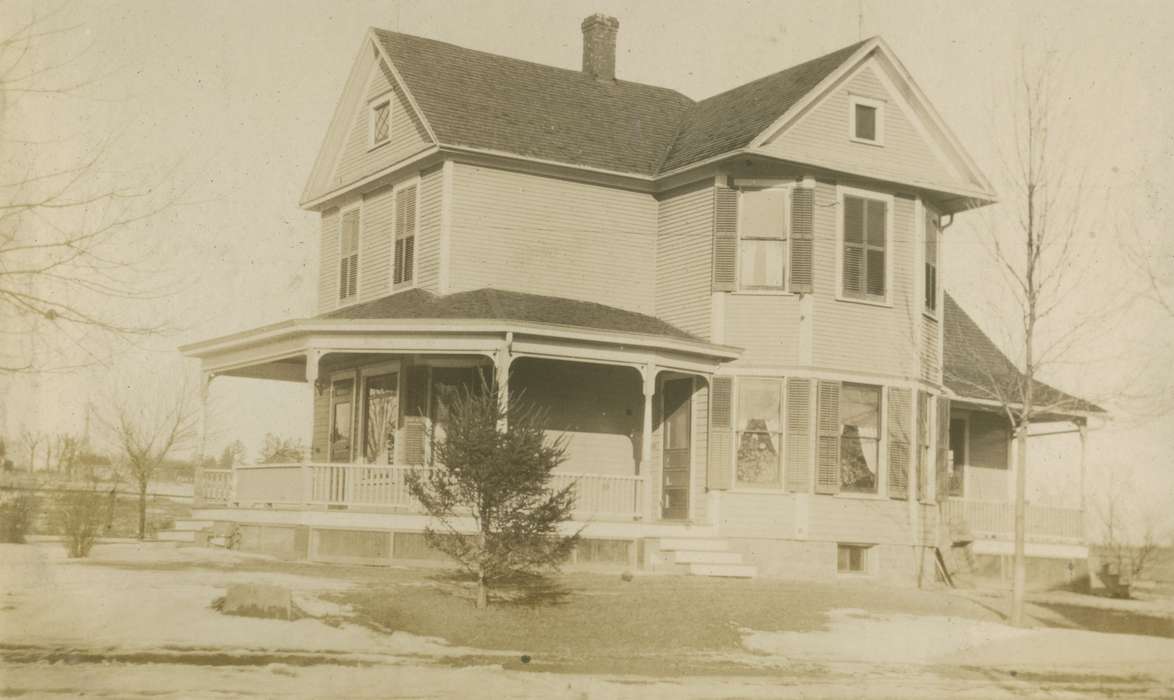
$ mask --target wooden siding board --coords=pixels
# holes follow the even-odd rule
[[[419,225],[416,235],[416,258],[415,265],[416,285],[433,293],[439,293],[440,265],[440,236],[443,187],[442,169],[438,166],[422,173],[420,184],[419,207]]]
[[[318,306],[319,312],[325,312],[336,308],[338,301],[339,229],[341,217],[339,209],[331,209],[323,213],[321,217],[321,234],[320,241]]]
[[[744,349],[743,355],[733,364],[799,364],[799,300],[797,296],[738,294],[730,294],[725,301],[725,343]]]
[[[432,144],[426,130],[399,87],[395,85],[390,71],[383,61],[379,60],[374,68],[368,89],[355,113],[349,132],[343,143],[331,181],[331,187],[338,187],[358,180],[412,156]],[[369,148],[369,136],[370,100],[391,91],[391,131],[389,141],[375,148]]]
[[[834,88],[820,103],[791,127],[762,148],[768,154],[855,172],[865,171],[898,181],[929,181],[943,183],[967,184],[954,175],[915,126],[898,102],[898,96],[890,93],[878,76],[879,66],[869,63]],[[883,146],[851,141],[849,131],[850,96],[859,96],[885,102]]]
[[[390,292],[391,240],[393,236],[393,224],[394,200],[392,187],[385,187],[364,197],[362,207],[360,228],[359,301],[367,301],[384,295]]]
[[[710,335],[712,229],[713,207],[713,184],[707,181],[689,186],[663,196],[658,203],[655,309],[655,315],[685,331],[705,339]]]
[[[891,306],[859,303],[837,299],[837,219],[840,207],[827,205],[837,202],[834,183],[819,182],[816,195],[816,271],[814,303],[813,344],[815,365],[827,368],[854,371],[863,370],[905,376],[917,376],[920,370],[920,302],[916,294],[914,235],[914,199],[897,195],[894,200],[893,230],[890,234],[886,254],[890,259],[888,284]]]
[[[450,263],[452,292],[491,287],[588,301],[653,315],[654,301],[657,205],[652,195],[459,163],[454,166]]]

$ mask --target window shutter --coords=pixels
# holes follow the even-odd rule
[[[398,284],[412,281],[414,273],[414,238],[416,233],[417,213],[417,186],[413,186],[402,188],[396,196],[395,239],[395,257],[393,277],[393,283]]]
[[[839,404],[841,383],[829,381],[820,381],[818,385],[818,445],[815,489],[816,493],[837,493],[840,489],[840,411]]]
[[[791,492],[806,493],[811,492],[812,454],[811,428],[812,420],[812,400],[811,381],[805,378],[788,378],[786,384],[786,419],[785,477],[787,490]]]
[[[790,291],[797,293],[811,293],[813,289],[813,248],[814,188],[798,187],[792,191],[791,221],[791,250]]]
[[[709,455],[707,473],[707,487],[712,490],[729,490],[731,483],[732,442],[733,438],[731,429],[732,389],[732,377],[714,377],[711,382],[710,413]]]
[[[712,262],[712,291],[734,291],[736,287],[737,257],[737,191],[729,188],[715,187]]]
[[[426,464],[427,424],[427,419],[422,416],[406,416],[404,420],[403,449],[403,460],[406,465],[419,466]]]
[[[949,443],[950,402],[948,398],[938,396],[937,401],[937,421],[936,468],[935,472],[937,500],[941,502],[947,499],[949,494],[949,484],[948,467]]]
[[[345,256],[340,259],[339,276],[339,299],[344,299],[348,298],[348,290],[350,277],[350,264],[351,260],[350,256]]]
[[[893,498],[907,498],[909,493],[909,478],[911,461],[911,434],[912,390],[905,388],[889,388],[887,420],[888,430],[888,482],[889,496]]]
[[[346,299],[355,295],[357,291],[358,261],[359,253],[359,209],[353,209],[343,214],[340,230],[340,256],[339,299]]]

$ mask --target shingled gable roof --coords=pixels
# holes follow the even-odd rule
[[[1004,396],[1013,396],[1026,379],[1019,370],[950,295],[946,293],[944,308],[944,344],[943,353],[945,386],[960,397],[983,400],[995,400],[999,392],[991,387],[1001,387]],[[1036,379],[1034,384],[1033,401],[1037,406],[1046,407],[1049,415],[1063,416],[1069,413],[1104,413],[1104,409],[1092,403],[1066,393]]]
[[[416,36],[374,29],[373,33],[399,73],[441,144],[471,147],[614,171],[652,175],[667,153],[683,117],[694,101],[674,90],[625,81],[601,81],[579,72],[496,55]]]
[[[319,318],[336,319],[421,319],[436,320],[460,319],[517,321],[570,326],[586,329],[655,335],[696,342],[700,339],[658,318],[597,303],[488,288],[440,296],[417,288],[322,314]]]
[[[584,73],[491,54],[425,38],[373,28],[373,35],[387,54],[441,144],[470,147],[607,170],[651,176],[746,146],[864,45],[863,41],[698,102],[670,89],[625,81],[598,81]]]

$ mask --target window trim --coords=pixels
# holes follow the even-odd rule
[[[853,578],[874,576],[877,570],[876,561],[876,544],[860,542],[840,542],[836,541],[836,576],[854,577]],[[858,571],[849,570],[840,570],[839,565],[839,552],[841,548],[856,548],[862,550],[863,554],[862,569]]]
[[[786,402],[786,383],[787,377],[771,375],[736,375],[733,380],[731,403],[731,438],[734,446],[731,450],[732,474],[730,491],[741,493],[769,493],[774,494],[783,493],[786,488],[785,472],[786,468],[785,443],[789,418]],[[740,414],[742,383],[746,381],[756,381],[769,382],[779,387],[779,408],[778,455],[779,461],[777,482],[773,485],[758,485],[742,482],[738,477],[738,435],[746,431],[740,429]]]
[[[359,380],[358,373],[355,369],[335,370],[330,375],[328,424],[327,429],[326,459],[327,463],[338,464],[355,464],[355,448],[356,418]],[[332,437],[335,430],[335,384],[348,380],[352,382],[350,401],[351,405],[350,448],[350,462],[333,462],[333,442]]]
[[[392,187],[390,195],[392,199],[389,256],[388,281],[388,287],[391,291],[396,292],[415,288],[419,286],[418,273],[420,226],[421,219],[422,177],[417,174],[401,181]],[[414,231],[413,235],[415,239],[411,275],[409,280],[397,283],[395,279],[395,267],[397,252],[397,237],[396,224],[398,213],[398,196],[400,191],[411,186],[416,186]]]
[[[368,112],[367,116],[368,128],[367,150],[371,151],[390,143],[392,131],[392,96],[393,90],[388,90],[368,100]],[[376,111],[386,104],[388,117],[387,124],[387,136],[381,140],[376,141]]]
[[[336,296],[337,308],[343,308],[359,303],[361,283],[361,266],[363,258],[363,242],[364,238],[363,231],[366,218],[363,211],[363,200],[359,199],[353,203],[339,208],[338,236],[337,249],[337,261],[341,262],[343,258],[343,247],[344,241],[343,224],[346,215],[351,212],[358,212],[358,227],[355,251],[357,265],[355,269],[355,293],[349,297]],[[338,279],[339,287],[342,279]]]
[[[849,93],[849,138],[852,142],[866,145],[882,147],[885,145],[885,101]],[[866,139],[857,135],[856,112],[857,105],[875,109],[875,139]]]
[[[791,263],[792,239],[791,222],[792,194],[795,184],[790,182],[774,184],[746,184],[737,186],[738,199],[737,238],[735,285],[733,294],[775,296],[790,296],[795,294],[791,290]],[[750,240],[782,240],[784,249],[782,259],[784,284],[780,287],[743,287],[742,260],[743,220],[745,209],[742,203],[743,193],[747,191],[765,191],[767,190],[780,190],[783,194],[783,221],[784,233],[782,238],[746,237]]]
[[[888,193],[841,185],[837,185],[836,198],[837,204],[836,227],[836,282],[835,299],[839,301],[892,308],[892,288],[894,251],[892,245],[894,237],[893,233],[895,201],[895,196]],[[861,298],[846,296],[844,292],[843,262],[845,238],[844,240],[845,199],[850,196],[881,201],[886,204],[885,229],[885,294],[883,298],[865,296]]]
[[[876,490],[872,492],[852,491],[845,491],[842,484],[834,496],[841,498],[870,499],[888,499],[889,495],[887,487],[888,473],[887,453],[888,449],[888,386],[883,384],[873,384],[866,381],[840,381],[841,386],[839,430],[841,443],[840,454],[840,468],[843,468],[843,395],[843,387],[850,384],[878,389],[877,436],[876,440],[877,452]]]

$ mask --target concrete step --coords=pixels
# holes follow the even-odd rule
[[[680,550],[697,551],[726,551],[729,549],[728,542],[722,539],[706,538],[663,538],[659,540],[659,548],[663,551],[676,551]]]
[[[742,557],[741,553],[730,551],[721,551],[673,550],[673,562],[680,564],[742,564]]]
[[[171,529],[178,531],[199,531],[214,526],[214,521],[208,520],[186,519],[176,519]]]
[[[714,577],[743,578],[755,578],[757,574],[757,567],[752,565],[738,564],[706,564],[694,563],[688,565],[688,571],[690,575]]]
[[[171,530],[158,533],[157,539],[163,541],[186,542],[195,542],[197,532],[189,530],[183,530],[179,531]]]
[[[228,538],[224,536],[213,536],[208,538],[208,546],[215,547],[226,548],[228,544]]]

